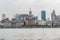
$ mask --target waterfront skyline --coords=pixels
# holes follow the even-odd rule
[[[60,5],[60,0],[0,0],[0,19],[1,21],[1,16],[2,14],[6,14],[8,16],[6,17],[12,18],[13,16],[14,15],[19,13],[20,14],[28,14],[31,7],[32,13],[32,14],[36,15],[40,18],[38,19],[41,19],[41,10],[46,10],[47,18],[50,18],[51,14],[52,11],[55,10],[56,10],[56,14],[59,15],[60,15],[59,13],[60,13],[59,9],[60,10],[59,6],[60,8],[59,3]]]

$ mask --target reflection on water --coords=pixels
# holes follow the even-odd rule
[[[25,28],[21,29],[16,29],[18,28],[14,29],[0,29],[0,39],[11,40],[59,40],[60,38],[60,28],[28,28],[30,29],[27,28],[23,29]]]

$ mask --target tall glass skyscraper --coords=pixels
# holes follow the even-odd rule
[[[46,20],[46,12],[47,11],[43,10],[41,12],[41,18],[42,20]]]

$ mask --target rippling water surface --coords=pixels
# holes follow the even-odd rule
[[[30,40],[39,40],[37,39],[46,40],[55,40],[60,39],[60,28],[24,28],[26,29],[22,28],[24,29],[20,28],[22,29],[17,28],[15,29],[0,29],[0,40],[2,38],[6,40],[25,40],[23,39]]]

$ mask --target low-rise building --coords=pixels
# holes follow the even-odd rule
[[[52,21],[46,21],[46,23],[49,27],[50,26],[52,25]]]
[[[39,20],[38,23],[38,25],[46,25],[46,21],[42,20]]]
[[[16,27],[20,27],[25,24],[23,23],[25,22],[20,21],[19,20],[16,24]]]
[[[35,25],[35,20],[31,19],[32,20],[26,20],[26,25]]]
[[[10,27],[11,25],[11,23],[9,19],[7,18],[1,21],[1,22],[3,25],[3,27]]]
[[[17,21],[16,18],[12,18],[11,22],[11,26],[13,27],[17,27],[16,26]]]
[[[3,24],[4,29],[6,26],[7,28],[11,27],[11,23],[7,22],[9,23],[3,23]]]
[[[55,24],[56,25],[60,25],[60,15],[58,15],[57,17],[56,15]]]

